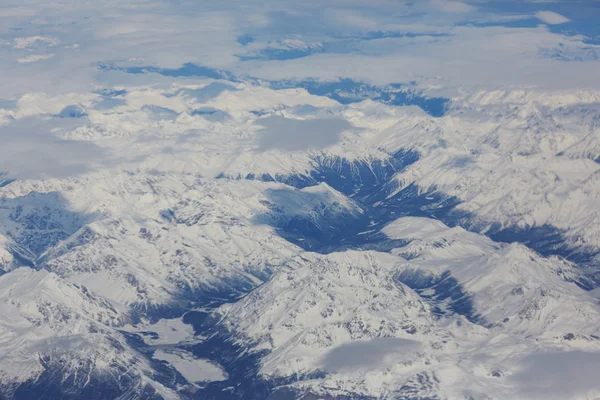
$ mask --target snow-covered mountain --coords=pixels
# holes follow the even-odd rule
[[[59,397],[71,393],[88,398],[111,398],[125,394],[133,398],[149,396],[163,396],[167,398],[176,398],[176,394],[155,380],[158,374],[153,370],[147,358],[129,345],[118,329],[131,321],[127,310],[117,308],[106,300],[91,293],[87,288],[63,281],[53,273],[42,270],[36,271],[26,267],[21,267],[0,277],[0,301],[2,308],[0,315],[0,346],[2,353],[0,360],[0,374],[3,394],[8,397],[25,398]]]
[[[597,300],[568,280],[573,280],[573,265],[556,258],[545,259],[521,245],[499,245],[484,237],[428,219],[407,217],[398,219],[383,229],[387,236],[409,240],[407,245],[386,253],[349,251],[324,255],[309,253],[293,259],[276,273],[269,282],[236,303],[222,306],[213,317],[218,327],[239,345],[253,352],[267,352],[260,360],[259,375],[280,385],[275,392],[291,398],[307,393],[354,398],[418,398],[422,397],[459,398],[489,398],[490,388],[500,398],[526,398],[520,376],[536,372],[526,370],[526,358],[553,352],[576,352],[583,348],[597,352],[600,348],[600,328],[597,323],[600,311]],[[568,398],[585,398],[599,392],[582,390],[568,393]],[[459,368],[450,375],[451,366]]]
[[[94,73],[101,77],[88,92],[26,93],[0,105],[0,139],[10,150],[0,152],[0,373],[0,397],[20,399],[452,399],[590,399],[600,396],[594,373],[600,366],[600,213],[600,92],[516,86],[508,91],[468,87],[441,88],[432,83],[384,84],[346,79],[263,79],[242,73],[186,64],[161,69],[135,57],[126,60],[94,61]],[[353,35],[335,41],[270,38],[259,43],[240,35],[238,56],[246,62],[284,61],[347,48]],[[60,40],[40,37],[11,41],[16,51],[59,46]],[[390,40],[394,34],[370,32],[364,40]]]

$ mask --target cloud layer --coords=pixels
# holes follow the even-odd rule
[[[2,87],[2,102],[18,104],[12,110],[0,109],[0,133],[5,143],[2,169],[21,176],[38,176],[44,172],[60,175],[77,169],[101,156],[101,150],[86,144],[63,141],[41,133],[43,126],[38,125],[35,132],[22,130],[29,122],[17,122],[28,115],[58,115],[63,108],[49,112],[49,104],[29,100],[26,110],[19,99],[31,98],[31,93],[42,93],[41,99],[68,96],[71,104],[88,103],[91,93],[104,88],[158,87],[174,83],[194,83],[199,77],[124,72],[129,68],[142,71],[176,71],[184,65],[206,66],[245,79],[289,80],[294,79],[335,80],[346,78],[383,85],[409,82],[417,89],[448,97],[460,93],[511,88],[579,89],[600,89],[600,46],[588,43],[580,36],[559,34],[557,30],[565,22],[572,30],[576,20],[571,21],[550,3],[505,2],[506,9],[491,9],[486,1],[466,2],[446,0],[412,1],[274,1],[245,0],[232,2],[136,0],[125,3],[115,0],[101,2],[60,0],[51,5],[40,0],[26,1],[7,0],[0,7],[0,83]],[[342,131],[351,128],[340,121],[325,119],[302,121],[274,117],[261,121],[263,132],[258,144],[261,150],[276,149],[291,150],[320,149],[336,143]],[[230,87],[220,83],[188,93],[201,101],[209,101]],[[149,120],[161,121],[168,111],[148,105],[144,114]],[[122,106],[123,100],[105,99],[101,106],[106,110]],[[37,154],[38,168],[24,161],[28,154]],[[119,66],[126,70],[102,69],[99,65]],[[199,109],[196,114],[212,115],[212,109]],[[170,114],[171,121],[181,114],[179,110]],[[72,122],[52,121],[58,127]],[[553,26],[538,26],[540,20]],[[212,118],[226,119],[225,114]]]
[[[16,179],[38,179],[57,178],[75,175],[89,171],[108,160],[106,150],[92,143],[83,141],[65,140],[58,137],[52,132],[55,127],[68,125],[64,121],[52,120],[32,117],[22,119],[9,126],[0,127],[0,173],[6,174],[6,177]],[[72,121],[71,125],[76,126]]]
[[[345,120],[330,118],[325,118],[306,120],[289,119],[281,116],[272,116],[260,120],[256,123],[263,128],[259,142],[259,147],[261,150],[280,149],[293,151],[298,150],[321,149],[334,144],[338,142],[341,133],[353,127]]]
[[[569,19],[555,12],[549,11],[540,11],[536,13],[536,17],[543,22],[549,24],[553,25],[557,25],[565,23],[570,21]]]

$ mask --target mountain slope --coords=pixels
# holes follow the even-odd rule
[[[172,392],[153,380],[155,373],[144,356],[129,346],[117,329],[130,321],[126,311],[115,308],[108,302],[91,294],[87,289],[63,281],[54,274],[44,271],[35,271],[28,268],[19,268],[0,277],[0,301],[2,308],[0,315],[0,346],[2,354],[0,361],[0,381],[4,394],[11,394],[18,398],[43,396],[47,398],[59,398],[64,395],[66,387],[73,396],[87,396],[97,399],[129,393],[130,398],[144,398],[141,394],[145,391],[149,394],[173,396]]]
[[[212,317],[218,330],[230,337],[229,341],[260,356],[260,377],[274,383],[281,398],[296,398],[311,393],[321,396],[349,396],[353,398],[408,398],[422,396],[458,398],[489,398],[490,388],[501,398],[527,398],[518,379],[529,359],[541,352],[575,352],[583,348],[595,354],[600,350],[599,307],[596,299],[571,282],[576,273],[572,264],[555,258],[545,259],[520,245],[499,245],[484,237],[425,218],[402,218],[385,227],[384,231],[389,237],[407,239],[407,245],[386,253],[349,251],[320,255],[306,252],[281,269],[266,283],[235,304],[223,305]],[[572,391],[572,398],[585,398],[586,394]],[[449,375],[451,365],[460,368]]]

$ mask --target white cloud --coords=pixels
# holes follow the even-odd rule
[[[32,55],[17,59],[18,63],[28,63],[35,62],[47,59],[54,57],[55,54],[34,54],[36,55]]]
[[[555,12],[549,11],[541,11],[535,14],[535,16],[540,20],[545,23],[552,25],[556,25],[565,23],[570,21],[571,20],[567,18],[562,15]]]
[[[346,121],[341,119],[327,118],[304,120],[290,119],[279,116],[272,116],[257,121],[256,124],[263,127],[259,145],[262,150],[275,149],[297,150],[316,149],[320,149],[337,143],[342,132],[352,128],[350,124]]]
[[[22,28],[12,42],[19,38],[19,46],[78,43],[78,49],[54,46],[52,62],[35,62],[50,55],[26,55],[11,53],[9,48],[0,48],[1,83],[4,97],[16,97],[35,91],[58,93],[81,90],[108,81],[95,68],[98,62],[120,63],[133,58],[140,60],[136,65],[176,68],[187,62],[230,70],[239,75],[257,74],[267,79],[308,77],[327,79],[347,76],[376,82],[437,80],[439,85],[450,86],[542,85],[566,87],[583,82],[597,82],[598,61],[589,60],[576,65],[548,59],[552,52],[542,52],[543,48],[554,49],[560,41],[571,45],[570,55],[586,51],[579,39],[552,33],[544,29],[518,29],[499,26],[489,28],[473,26],[468,29],[454,27],[473,21],[505,21],[515,17],[484,12],[485,2],[477,3],[477,7],[460,1],[434,0],[422,2],[403,2],[379,1],[373,3],[333,1],[326,6],[316,1],[301,2],[282,1],[262,3],[254,0],[247,0],[242,8],[215,1],[197,2],[184,0],[176,2],[140,1],[130,8],[115,1],[84,4],[63,0],[60,18],[55,18],[52,9],[40,2],[35,18],[37,28],[33,29],[29,13],[23,13],[11,18],[10,24]],[[236,55],[244,52],[236,38],[247,34],[257,45],[291,39],[309,43],[324,43],[323,54],[287,61],[262,60],[242,62]],[[400,34],[447,34],[445,38],[410,38],[361,41],[359,36],[366,31],[396,32]],[[561,15],[543,11],[539,16],[554,23],[565,19]],[[23,62],[23,70],[15,69],[15,61]],[[356,36],[354,41],[342,39]]]
[[[52,37],[36,36],[29,37],[19,37],[14,40],[14,49],[25,49],[27,48],[44,46],[51,47],[58,45],[61,42],[57,39]]]
[[[323,368],[327,371],[332,372],[364,370],[372,370],[376,368],[388,367],[390,364],[401,362],[408,362],[417,357],[416,353],[420,348],[420,343],[412,340],[396,338],[376,338],[368,341],[357,341],[344,344],[329,351],[322,359]]]
[[[390,38],[360,42],[353,52],[332,54],[328,53],[287,61],[249,63],[246,67],[251,74],[266,78],[276,79],[316,77],[329,80],[341,77],[347,77],[382,84],[393,82],[405,82],[414,80],[422,82],[435,81],[438,86],[487,89],[502,89],[508,86],[535,87],[553,89],[600,88],[600,61],[587,61],[568,63],[539,54],[542,49],[567,48],[571,54],[589,52],[590,46],[586,46],[576,37],[569,37],[549,32],[546,27],[528,28],[493,27],[456,27],[448,31],[449,36],[434,38]]]
[[[354,27],[364,30],[376,30],[379,28],[379,24],[377,20],[364,16],[352,11],[346,10],[327,10],[328,18],[341,26]]]
[[[597,374],[600,367],[600,353],[577,351],[542,353],[529,356],[522,361],[521,370],[511,379],[517,384],[520,393],[530,399],[555,399],[596,398],[600,393],[600,385]]]
[[[229,70],[238,75],[255,75],[269,79],[312,77],[323,79],[348,77],[381,83],[414,80],[420,82],[435,80],[438,86],[459,87],[496,87],[505,85],[563,87],[598,82],[599,61],[590,60],[570,64],[547,58],[554,53],[542,49],[554,49],[561,42],[570,46],[569,54],[576,58],[578,53],[587,51],[578,37],[565,37],[542,28],[456,27],[470,22],[507,21],[523,17],[484,12],[485,2],[467,3],[458,1],[436,0],[417,2],[378,1],[371,3],[358,1],[304,2],[247,0],[241,8],[212,0],[201,2],[183,0],[176,2],[140,1],[129,7],[115,1],[82,4],[63,0],[60,19],[41,1],[35,15],[36,29],[31,26],[32,17],[27,13],[11,14],[10,24],[21,28],[11,42],[18,38],[25,44],[79,43],[79,48],[53,47],[54,58],[49,62],[35,62],[50,55],[25,55],[0,47],[0,66],[3,97],[14,98],[30,92],[64,93],[70,91],[81,92],[95,85],[109,84],[115,74],[111,72],[98,73],[95,67],[100,62],[133,64],[129,59],[143,60],[134,65],[176,68],[187,62]],[[251,50],[252,44],[243,49],[236,39],[243,34],[253,39],[256,46],[292,39],[306,43],[323,43],[323,53],[288,61],[274,60],[241,61],[236,55]],[[440,34],[449,36],[428,38],[413,37],[361,40],[362,33],[379,31],[401,34]],[[565,20],[561,15],[542,11],[538,16],[552,22]],[[121,74],[121,81],[139,82],[142,78]],[[15,61],[22,62],[22,69],[15,68]]]
[[[476,8],[468,4],[461,2],[457,1],[441,0],[432,0],[431,3],[433,10],[451,13],[467,13],[472,12],[476,10]]]
[[[11,125],[1,127],[0,132],[0,172],[6,173],[9,178],[28,179],[26,178],[43,179],[75,175],[92,170],[106,160],[107,155],[105,150],[89,142],[67,140],[59,139],[53,131],[59,128],[73,128],[83,123],[61,119],[47,119],[31,117],[15,121]]]

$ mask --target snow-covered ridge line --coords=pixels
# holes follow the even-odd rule
[[[539,349],[596,352],[598,333],[594,331],[597,303],[571,282],[581,278],[576,265],[551,257],[546,259],[518,245],[505,246],[457,228],[438,226],[429,220],[398,220],[410,228],[392,235],[383,225],[404,215],[430,216],[491,235],[490,226],[526,228],[552,224],[563,233],[560,239],[575,251],[596,246],[595,209],[598,164],[593,161],[597,106],[566,99],[560,107],[542,103],[540,95],[493,95],[476,106],[456,99],[445,117],[433,118],[416,107],[392,107],[370,100],[344,105],[301,89],[274,90],[249,83],[208,80],[192,84],[120,87],[86,96],[25,96],[11,111],[13,128],[31,118],[53,125],[51,136],[100,151],[82,173],[74,174],[59,168],[20,176],[0,187],[0,259],[6,277],[16,277],[29,265],[54,273],[55,279],[68,287],[84,288],[97,302],[145,327],[166,316],[179,317],[187,308],[233,300],[218,311],[228,342],[217,343],[222,337],[209,337],[206,342],[181,344],[198,359],[210,359],[206,346],[218,344],[229,360],[247,349],[250,370],[268,391],[284,384],[292,392],[375,397],[461,393],[468,378],[475,375],[474,397],[492,387],[508,399],[520,392],[519,367]],[[88,341],[98,339],[109,356],[116,341],[139,368],[134,374],[159,389],[155,358],[139,350],[149,347],[136,327],[127,330],[127,341],[108,323],[102,322],[96,333],[80,333]],[[386,359],[372,368],[368,356],[364,365],[350,372],[340,364],[347,349],[363,352],[406,354],[408,358]],[[205,393],[250,379],[224,361],[228,380],[206,383]],[[322,138],[307,135],[300,143],[289,138],[308,126],[321,133],[333,127],[336,134]],[[489,363],[480,363],[468,354],[485,355],[484,348],[493,349]],[[464,375],[449,377],[446,373],[455,363],[462,363]],[[87,299],[68,312],[86,316]],[[36,375],[24,373],[7,380],[16,384]],[[265,135],[287,139],[282,145],[265,139]],[[304,251],[307,242],[326,255]],[[504,349],[524,349],[518,354],[506,354]],[[62,333],[49,330],[46,335],[59,338]]]
[[[492,387],[498,398],[520,397],[519,365],[538,350],[575,352],[582,348],[600,350],[600,331],[594,321],[600,314],[597,301],[575,285],[566,281],[575,266],[555,258],[545,259],[519,245],[499,245],[484,237],[427,218],[401,218],[385,227],[384,232],[392,238],[408,239],[410,244],[394,250],[392,254],[350,251],[325,255],[306,253],[278,271],[270,281],[236,303],[222,306],[213,318],[245,352],[261,354],[260,373],[263,378],[285,384],[278,391],[291,391],[300,394],[312,393],[370,398],[403,393],[456,396],[460,393],[480,396]],[[468,301],[480,319],[474,324],[462,314]],[[464,376],[446,373],[447,369],[458,364]],[[444,282],[435,282],[444,273],[449,273]],[[467,378],[470,383],[469,390],[460,385]],[[507,349],[516,347],[522,349],[516,355]],[[457,288],[464,291],[461,297],[455,297]],[[457,287],[448,285],[451,277]],[[460,302],[462,307],[452,308]]]

